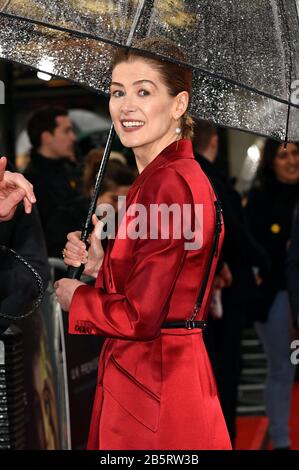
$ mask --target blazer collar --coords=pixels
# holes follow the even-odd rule
[[[191,140],[186,139],[182,139],[174,142],[168,146],[156,157],[148,164],[137,178],[131,188],[134,189],[142,184],[144,180],[148,178],[157,168],[162,167],[171,161],[182,158],[187,159],[194,159],[193,149]]]

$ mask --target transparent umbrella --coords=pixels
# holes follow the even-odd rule
[[[116,47],[133,46],[141,36],[159,36],[173,40],[182,48],[193,71],[193,95],[191,103],[191,114],[213,121],[219,125],[235,128],[282,140],[299,141],[299,39],[299,0],[214,0],[146,0],[0,0],[0,57],[58,76],[69,79],[96,90],[107,94],[110,77],[110,62]],[[166,59],[163,50],[150,51]]]
[[[0,57],[58,76],[69,79],[108,95],[111,70],[111,60],[118,48],[138,48],[138,39],[146,37],[161,37],[174,41],[185,52],[186,60],[183,64],[193,68],[193,85],[190,109],[191,114],[214,122],[219,125],[247,131],[285,141],[299,141],[299,99],[296,88],[299,84],[299,5],[297,0],[209,0],[7,0],[0,0]],[[97,180],[94,195],[82,236],[83,241],[87,240],[98,194],[109,154],[113,133],[112,127]],[[145,51],[164,60],[179,62],[174,58],[166,54],[163,48]]]

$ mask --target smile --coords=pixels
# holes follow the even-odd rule
[[[142,121],[127,121],[123,120],[125,121],[121,121],[123,127],[128,128],[138,128],[143,127],[145,123]]]

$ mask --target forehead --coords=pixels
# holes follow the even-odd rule
[[[57,115],[56,120],[57,127],[61,128],[72,127],[72,123],[69,117],[70,116],[58,116]]]
[[[277,154],[278,153],[282,153],[287,154],[295,152],[297,153],[299,149],[299,148],[296,144],[292,143],[288,143],[287,148],[285,148],[283,143],[279,146]]]
[[[132,61],[122,62],[115,67],[112,72],[112,80],[126,85],[132,84],[137,81],[144,80],[150,80],[157,84],[162,84],[162,79],[160,74],[158,70],[151,64],[141,59],[137,58]]]

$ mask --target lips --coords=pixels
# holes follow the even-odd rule
[[[126,130],[137,130],[143,127],[145,123],[143,122],[145,121],[135,120],[121,120],[122,127]]]

